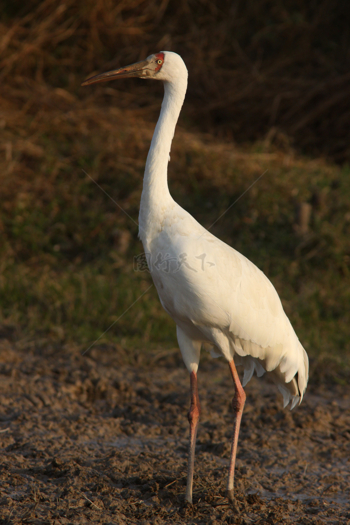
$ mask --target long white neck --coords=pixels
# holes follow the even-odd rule
[[[159,230],[161,221],[168,207],[172,205],[173,201],[168,189],[167,173],[170,151],[176,125],[185,96],[187,87],[187,74],[178,77],[172,81],[164,82],[164,95],[160,115],[155,130],[148,155],[145,169],[139,216],[139,235],[145,246]]]

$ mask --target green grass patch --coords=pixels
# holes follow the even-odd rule
[[[18,113],[13,112],[5,131],[7,143],[12,145],[1,158],[0,181],[4,196],[0,204],[0,324],[13,327],[17,337],[27,340],[43,339],[63,343],[75,343],[86,349],[93,341],[117,343],[131,349],[156,347],[169,348],[176,345],[174,323],[162,310],[154,287],[144,293],[151,284],[150,274],[134,271],[133,259],[144,250],[137,236],[137,223],[144,165],[154,126],[131,111],[124,113],[116,108],[76,101],[67,112],[53,106],[48,114],[27,115],[20,134],[18,126]],[[180,128],[175,136],[169,171],[169,185],[175,199],[213,233],[245,255],[266,273],[276,287],[299,338],[312,357],[335,356],[343,362],[349,359],[350,343],[349,301],[350,297],[350,188],[349,169],[297,156],[291,149],[281,150],[264,143],[238,149],[230,143],[217,141],[213,137],[187,133]],[[301,235],[297,209],[306,205],[310,214],[305,233]]]

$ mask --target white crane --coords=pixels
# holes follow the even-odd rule
[[[122,78],[136,77],[163,81],[165,93],[160,114],[152,140],[146,163],[139,217],[139,234],[148,258],[149,268],[162,305],[177,325],[177,338],[184,362],[190,374],[191,403],[188,415],[190,427],[190,436],[186,500],[192,504],[192,496],[195,444],[200,411],[197,383],[197,373],[202,343],[211,344],[213,357],[223,356],[229,364],[235,390],[232,404],[234,413],[234,428],[228,479],[228,498],[233,502],[235,461],[240,424],[246,396],[236,370],[236,364],[244,368],[243,387],[247,384],[255,371],[258,377],[266,373],[270,375],[283,395],[285,407],[290,401],[292,407],[301,402],[308,380],[308,358],[293,329],[284,311],[276,290],[265,275],[245,257],[211,234],[173,200],[168,190],[167,171],[172,140],[187,88],[187,69],[181,57],[173,52],[164,51],[150,56],[146,60],[89,78],[81,85],[87,85]]]

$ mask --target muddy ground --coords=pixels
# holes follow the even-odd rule
[[[220,360],[205,359],[200,369],[199,385],[202,408],[195,469],[194,506],[184,506],[188,428],[186,416],[189,403],[189,378],[176,350],[146,356],[128,355],[125,350],[105,347],[93,348],[84,357],[76,349],[48,348],[43,344],[25,349],[4,339],[1,343],[0,390],[1,394],[0,435],[2,449],[1,476],[0,523],[67,524],[215,524],[219,523],[238,524],[326,524],[350,523],[350,387],[329,382],[310,385],[302,405],[293,411],[283,410],[280,397],[273,385],[255,379],[246,387],[247,399],[240,436],[236,476],[236,505],[230,505],[225,498],[225,491],[232,425],[231,399],[233,390],[227,365]]]

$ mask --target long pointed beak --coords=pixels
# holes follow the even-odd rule
[[[138,62],[125,67],[114,70],[97,75],[89,78],[82,83],[81,86],[85,86],[101,82],[106,82],[111,80],[123,78],[138,77],[143,77],[148,76],[151,72],[146,68],[149,64],[149,60],[143,60],[145,61]]]

